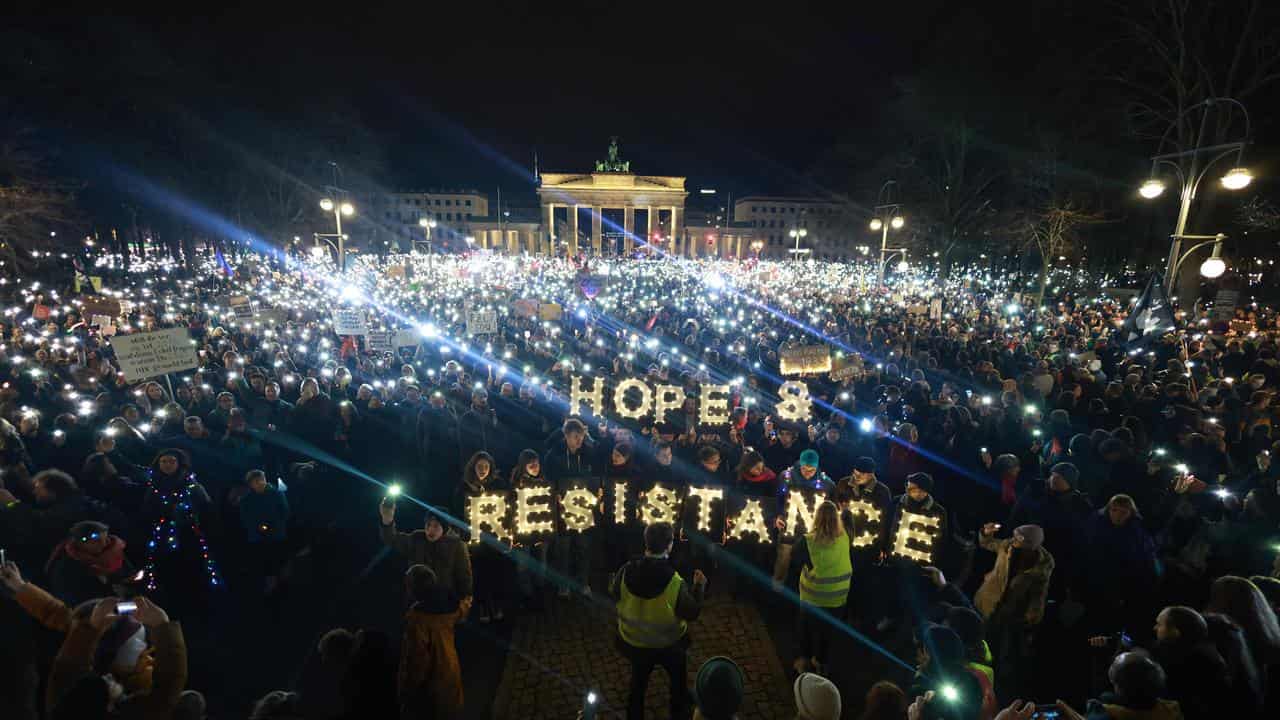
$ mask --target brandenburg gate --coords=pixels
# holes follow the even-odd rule
[[[597,161],[595,171],[589,174],[543,173],[537,192],[540,199],[544,248],[554,255],[556,241],[564,241],[571,256],[579,252],[579,215],[581,210],[588,210],[590,215],[590,238],[592,254],[602,255],[602,234],[603,212],[622,209],[623,252],[630,254],[634,249],[636,211],[644,212],[647,241],[666,253],[677,254],[687,193],[684,177],[643,176],[630,173],[629,162],[619,159],[617,139],[613,138],[609,148],[607,160]],[[556,209],[567,209],[567,238],[558,238]],[[690,242],[686,251],[692,253],[696,243]]]

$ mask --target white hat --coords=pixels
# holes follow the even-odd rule
[[[794,683],[794,691],[797,714],[800,720],[839,720],[841,713],[841,700],[839,691],[835,685],[824,677],[811,673],[801,673]]]

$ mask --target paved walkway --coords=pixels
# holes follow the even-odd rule
[[[492,718],[572,719],[580,709],[587,689],[594,689],[601,699],[599,718],[623,717],[630,674],[629,665],[613,647],[615,621],[612,606],[598,593],[592,603],[576,597],[570,601],[553,600],[544,613],[521,616],[516,622],[503,676],[493,703]],[[780,720],[794,716],[791,689],[774,645],[756,607],[722,597],[709,598],[698,621],[692,624],[688,683],[691,689],[697,669],[706,658],[724,654],[740,664],[746,677],[746,694],[740,716],[744,720]],[[668,714],[669,687],[665,672],[658,667],[651,676],[646,701],[646,717],[665,718]]]

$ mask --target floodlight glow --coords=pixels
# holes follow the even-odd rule
[[[1139,193],[1143,198],[1152,199],[1159,197],[1165,190],[1165,184],[1161,181],[1157,179],[1148,179],[1139,189]]]

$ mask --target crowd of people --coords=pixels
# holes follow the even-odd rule
[[[1277,716],[1280,704],[1280,466],[1273,467],[1273,397],[1280,384],[1276,314],[1251,305],[1232,323],[1180,312],[1180,329],[1126,343],[1116,331],[1130,307],[1114,299],[1063,294],[1024,309],[1001,279],[970,272],[905,274],[878,290],[868,268],[832,263],[523,260],[482,254],[360,258],[342,279],[321,260],[247,254],[186,269],[169,260],[87,256],[75,266],[9,282],[0,353],[0,586],[8,646],[0,679],[0,715],[15,718],[202,718],[207,700],[188,681],[184,625],[217,623],[226,592],[272,598],[324,523],[305,504],[340,482],[387,485],[379,506],[324,511],[363,513],[405,565],[402,639],[355,627],[324,633],[298,685],[261,697],[249,717],[460,717],[485,700],[465,697],[454,635],[458,625],[503,623],[552,603],[606,603],[616,609],[616,649],[633,667],[627,698],[611,698],[632,718],[642,717],[649,674],[659,665],[670,675],[672,717],[733,718],[749,682],[731,658],[712,658],[688,682],[687,651],[707,594],[794,607],[796,647],[789,649],[797,718],[947,718]],[[549,486],[555,498],[583,488],[599,499],[590,531],[568,528],[560,516],[537,538],[479,532],[466,524],[475,497]],[[632,419],[604,411],[569,412],[574,377],[614,387],[628,377],[682,388],[686,401],[674,410]],[[185,327],[195,349],[194,367],[162,376],[133,378],[116,356],[113,339],[169,327]],[[726,498],[708,532],[691,504],[671,522],[618,521],[605,505],[640,502],[656,488],[720,487]],[[855,697],[832,681],[847,658],[833,651],[833,638],[848,636],[896,654],[900,668]],[[797,376],[781,366],[794,345],[828,346],[835,364]],[[813,404],[803,421],[774,411],[784,380],[803,380]],[[755,500],[768,528],[748,539],[734,533],[729,511]],[[728,417],[710,424],[697,408],[702,387],[726,386]],[[352,308],[369,326],[364,334],[338,334],[335,308]]]

